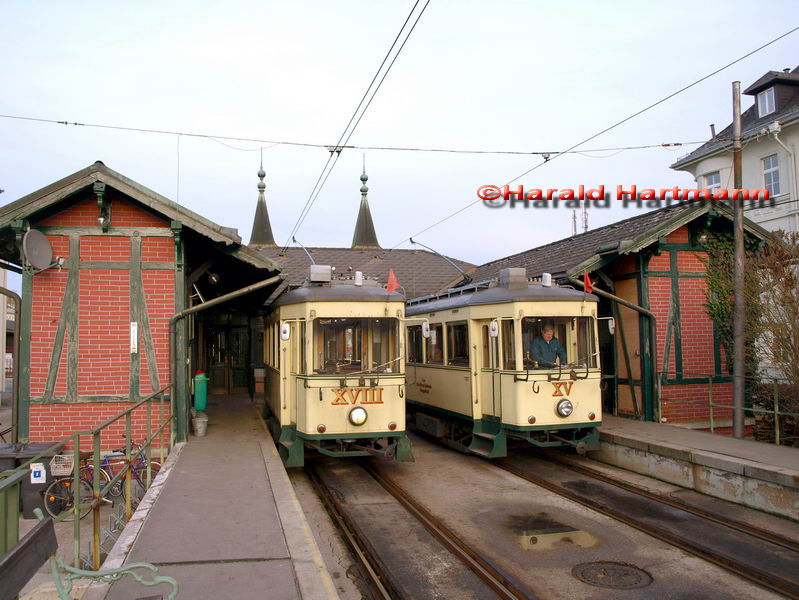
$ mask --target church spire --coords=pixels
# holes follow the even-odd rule
[[[258,197],[256,210],[251,234],[250,245],[261,245],[276,246],[273,235],[266,205],[264,192],[266,187],[264,180],[266,174],[263,168],[263,160],[261,155],[261,164],[257,174],[260,180],[258,184]]]
[[[364,161],[364,169],[360,179],[362,182],[362,187],[360,188],[361,196],[360,208],[357,220],[352,243],[352,248],[380,248],[371,215],[367,198],[368,188],[366,184],[368,177],[365,171],[365,158]]]

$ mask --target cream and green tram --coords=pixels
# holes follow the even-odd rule
[[[301,286],[284,291],[272,304],[272,311],[265,320],[264,345],[265,379],[265,417],[287,467],[303,466],[306,447],[332,457],[382,455],[402,460],[412,460],[410,443],[405,432],[405,384],[402,330],[405,297],[395,292],[390,294],[376,281],[363,278],[360,272],[341,278],[334,277],[329,266],[312,265],[310,279]]]
[[[405,305],[408,322],[407,333],[408,359],[406,367],[409,425],[453,445],[489,457],[506,456],[508,438],[523,440],[540,447],[571,446],[581,453],[599,446],[597,428],[601,423],[601,377],[598,348],[597,297],[574,289],[527,281],[524,269],[503,269],[498,281],[454,289],[444,294],[411,300]]]

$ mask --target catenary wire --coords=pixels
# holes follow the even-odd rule
[[[113,130],[208,139],[234,151],[250,152],[264,150],[277,146],[288,146],[329,149],[334,146],[330,144],[253,138],[180,131],[89,123],[70,122],[61,120],[14,115],[0,114],[0,118],[38,122],[50,124],[69,125]],[[681,146],[705,144],[710,140],[701,140],[697,141],[673,141],[657,143],[569,151],[545,150],[528,151],[510,150],[490,150],[396,146],[364,145],[340,145],[335,146],[347,150],[391,151],[404,152],[441,153],[476,155],[511,155],[532,156],[566,154],[581,154],[593,152],[608,152],[659,148],[679,150]],[[251,142],[259,145],[252,148],[243,148],[225,142],[227,141]],[[715,138],[716,141],[732,141],[725,138]]]
[[[335,148],[344,140],[348,140],[357,126],[371,101],[370,99],[354,126],[350,130],[350,126],[363,105],[374,84],[401,36],[418,5],[420,0],[416,1],[395,38],[359,103],[341,134]],[[341,153],[340,151],[331,151],[323,169],[303,208],[297,221],[291,230],[283,249],[285,249],[301,226],[333,169],[337,163]],[[417,17],[416,21],[406,36],[405,40],[396,54],[398,56],[414,29],[416,24],[431,0],[427,0],[422,10]],[[373,99],[379,90],[380,86],[396,60],[396,55],[389,65],[383,77],[372,93]],[[349,135],[346,134],[349,129]]]
[[[629,121],[717,74],[797,31],[799,27],[795,27],[790,30],[776,37],[708,74],[654,102],[630,115],[570,146],[566,151],[553,155],[549,159],[535,165],[521,174],[514,177],[503,185],[509,185],[555,159]],[[423,229],[405,238],[393,246],[389,250],[396,248],[412,238],[420,235],[463,212],[469,208],[483,201],[478,198]]]

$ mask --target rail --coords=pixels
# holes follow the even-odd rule
[[[765,376],[761,378],[746,377],[748,385],[757,385],[760,390],[764,392],[769,388],[771,392],[769,398],[772,407],[768,408],[750,402],[751,406],[746,406],[743,413],[753,415],[770,415],[773,420],[773,440],[776,445],[781,445],[787,440],[795,440],[799,446],[799,433],[783,435],[782,428],[786,423],[786,419],[796,419],[799,426],[799,413],[780,409],[781,394],[784,400],[785,392],[781,388],[793,388],[797,398],[793,401],[799,405],[799,393],[792,381],[784,378]],[[711,432],[715,434],[717,413],[717,409],[724,409],[732,412],[734,408],[733,404],[725,404],[714,399],[714,379],[719,379],[717,374],[682,372],[682,376],[694,379],[707,379],[707,398],[703,400],[691,399],[678,399],[663,397],[659,398],[661,414],[663,403],[668,402],[676,404],[694,404],[708,407],[709,428]],[[668,375],[664,372],[659,372],[659,378],[664,381]],[[667,390],[669,386],[663,386],[662,390]]]
[[[90,565],[95,570],[99,570],[101,563],[101,539],[100,510],[104,498],[113,487],[124,480],[125,500],[124,518],[126,522],[131,518],[134,509],[133,486],[133,469],[137,464],[146,464],[146,475],[143,482],[146,490],[152,482],[152,444],[157,438],[159,457],[162,465],[174,442],[173,428],[166,428],[175,421],[174,395],[165,393],[173,388],[171,384],[136,402],[126,409],[92,429],[79,431],[72,434],[46,449],[13,470],[5,471],[0,476],[0,557],[9,551],[19,540],[19,508],[20,486],[23,479],[30,475],[30,465],[40,461],[44,457],[48,458],[70,443],[73,456],[72,507],[54,519],[57,523],[72,515],[74,526],[73,534],[74,544],[73,566],[81,568],[81,536],[80,519],[81,511],[90,508],[93,515]],[[118,422],[124,419],[125,456],[119,458],[120,468],[105,484],[101,484],[100,474],[102,465],[102,433],[119,430]],[[83,437],[91,437],[92,499],[88,504],[80,497],[81,483],[81,441]],[[143,406],[144,416],[145,440],[134,450],[133,445],[134,413]],[[120,438],[106,439],[106,448],[118,447]],[[158,403],[158,423],[153,423],[154,403]]]

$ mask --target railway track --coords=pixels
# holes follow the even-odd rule
[[[306,466],[306,470],[328,511],[342,531],[345,538],[371,580],[375,596],[382,598],[419,599],[449,597],[484,599],[495,598],[506,600],[536,598],[533,594],[494,567],[490,562],[462,540],[404,490],[381,475],[364,461],[333,462],[313,461]]]
[[[799,599],[799,543],[784,536],[649,492],[631,484],[620,482],[594,470],[558,460],[547,460],[537,457],[517,455],[491,462],[525,480],[622,522],[787,597]]]

